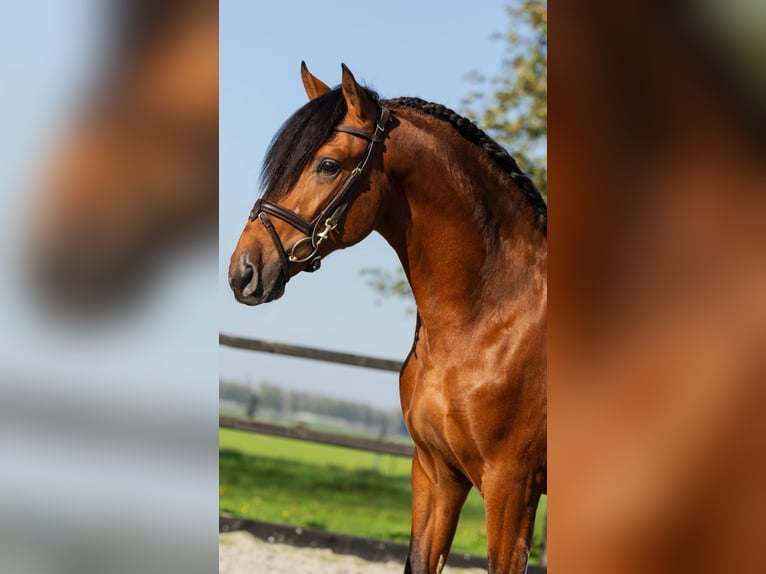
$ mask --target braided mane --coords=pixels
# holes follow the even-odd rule
[[[547,206],[542,196],[530,178],[523,173],[512,156],[473,122],[443,105],[426,101],[415,97],[402,97],[385,100],[381,103],[393,107],[406,107],[421,111],[447,122],[455,128],[461,136],[480,147],[517,183],[524,195],[534,208],[537,215],[537,223],[547,235]]]

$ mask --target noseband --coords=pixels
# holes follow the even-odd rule
[[[314,272],[321,267],[321,257],[318,253],[320,245],[335,228],[355,196],[354,191],[355,185],[364,174],[379,143],[383,141],[390,110],[381,105],[379,115],[374,132],[343,125],[335,126],[334,131],[347,133],[364,139],[369,142],[364,158],[352,171],[349,177],[332,197],[326,206],[310,222],[296,213],[277,204],[263,199],[257,199],[249,217],[251,221],[258,219],[267,229],[279,255],[286,282],[289,281],[289,263],[308,263],[307,271]],[[306,236],[298,240],[287,252],[268,215],[282,220],[302,232]],[[296,249],[304,243],[311,247],[311,253],[304,257],[297,257]]]

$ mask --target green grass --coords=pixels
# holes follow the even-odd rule
[[[288,439],[260,435],[228,429],[219,429],[219,506],[221,511],[239,516],[408,543],[410,530],[410,459]],[[473,490],[464,506],[453,546],[454,551],[482,555],[486,554],[486,533],[482,498]],[[535,531],[543,529],[539,519]]]
[[[334,466],[348,470],[379,470],[387,475],[409,477],[411,463],[409,459],[391,455],[379,455],[374,453],[298,440],[267,436],[229,429],[219,429],[219,449],[235,450],[247,455],[282,459],[323,466]]]

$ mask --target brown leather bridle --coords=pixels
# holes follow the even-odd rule
[[[379,143],[383,141],[390,111],[381,105],[374,132],[343,125],[336,126],[334,130],[365,139],[369,142],[365,156],[323,209],[310,222],[296,213],[277,204],[263,199],[257,199],[249,217],[251,221],[258,219],[267,229],[279,255],[286,283],[289,279],[289,263],[308,263],[307,271],[314,272],[321,267],[321,257],[318,253],[320,245],[336,227],[355,196],[355,185],[364,174]],[[270,215],[282,220],[302,232],[305,236],[294,243],[288,253],[269,217]],[[312,250],[309,255],[302,257],[296,256],[296,249],[303,243],[309,244]]]

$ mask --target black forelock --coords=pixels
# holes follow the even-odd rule
[[[334,129],[347,113],[347,106],[339,86],[317,98],[311,100],[293,114],[281,127],[272,140],[263,162],[261,173],[261,188],[263,197],[272,200],[276,200],[284,196],[296,183],[308,163],[318,148],[334,134]],[[373,91],[365,88],[366,94],[377,103],[380,97]]]

